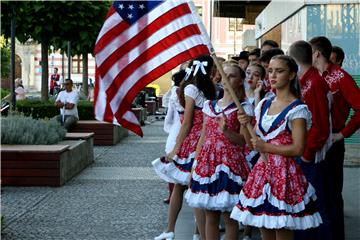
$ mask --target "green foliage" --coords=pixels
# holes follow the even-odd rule
[[[10,90],[9,89],[5,89],[1,88],[0,89],[1,93],[0,91],[1,96],[0,97],[3,98],[9,94],[10,94]]]
[[[4,78],[8,77],[10,73],[10,49],[8,45],[6,45],[2,48],[1,49],[1,77]]]
[[[64,139],[66,131],[55,119],[49,120],[38,120],[28,117],[21,115],[10,115],[10,116],[2,118],[1,131],[1,138],[2,144],[33,144],[37,145],[44,144],[55,144]]]
[[[33,101],[25,100],[21,100],[16,103],[17,111],[22,113],[26,116],[31,116],[37,119],[51,118],[59,114],[59,109],[54,106],[54,101],[49,101],[31,100]],[[77,105],[80,120],[94,120],[93,103],[89,101],[82,101],[80,100]]]

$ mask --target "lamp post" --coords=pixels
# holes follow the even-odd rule
[[[15,84],[15,39],[16,25],[16,21],[15,16],[16,18],[15,8],[13,4],[12,8],[11,21],[11,60],[10,58],[11,64],[11,101],[12,109],[15,110],[16,104]]]
[[[67,48],[68,52],[67,54],[68,56],[68,74],[67,78],[70,79],[71,79],[71,41],[68,41],[68,50]]]

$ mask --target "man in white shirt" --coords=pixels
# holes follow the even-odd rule
[[[59,108],[60,108],[60,115],[56,116],[55,118],[69,131],[71,128],[75,126],[79,118],[78,113],[77,106],[78,100],[78,96],[77,92],[72,89],[73,87],[73,81],[70,79],[66,79],[64,83],[64,86],[65,90],[60,92],[57,97],[56,99],[55,106]]]

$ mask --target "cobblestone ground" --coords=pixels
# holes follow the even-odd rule
[[[162,200],[167,194],[167,185],[156,176],[151,166],[151,160],[163,155],[166,136],[162,129],[163,121],[156,121],[143,128],[144,138],[131,135],[115,146],[94,148],[95,162],[79,175],[62,187],[57,188],[43,187],[3,187],[1,203],[2,213],[5,218],[4,228],[1,235],[2,239],[13,240],[73,239],[80,240],[109,240],[116,239],[121,240],[152,239],[164,229],[166,221],[167,205],[163,204]],[[347,239],[358,239],[359,233],[359,202],[360,170],[354,162],[359,162],[359,152],[354,148],[350,148],[351,152],[347,156],[347,165],[353,168],[345,168],[344,190]],[[190,240],[193,229],[193,218],[190,209],[184,203],[184,209],[180,214],[177,226],[177,240]],[[253,240],[260,240],[259,232],[255,230]]]
[[[5,227],[2,233],[2,239],[68,239],[84,240],[91,239],[151,239],[163,230],[166,220],[167,205],[163,204],[162,200],[167,194],[167,185],[157,177],[151,167],[151,161],[163,154],[166,137],[162,129],[162,122],[158,121],[144,128],[144,139],[131,135],[115,146],[107,147],[95,147],[95,163],[69,182],[65,186],[57,188],[43,187],[4,187],[2,195],[2,213],[5,217]]]

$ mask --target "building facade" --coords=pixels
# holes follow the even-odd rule
[[[333,45],[341,47],[345,53],[345,58],[343,64],[343,68],[352,76],[360,87],[360,0],[306,0],[284,2],[286,1],[272,1],[257,17],[255,23],[255,36],[259,47],[262,42],[268,39],[272,39],[278,42],[283,50],[286,51],[292,43],[298,40],[309,40],[316,36],[325,36],[330,39]],[[347,139],[347,143],[353,143],[360,144],[360,129],[351,138]],[[281,7],[282,11],[278,11]]]
[[[204,0],[195,0],[194,2],[202,19],[206,29],[211,36],[213,45],[218,56],[223,57],[227,59],[234,55],[238,54],[243,48],[244,31],[248,35],[255,32],[255,25],[242,24],[242,20],[234,18],[212,17],[211,8],[212,1]],[[31,91],[40,91],[41,87],[41,45],[30,41],[25,44],[16,43],[16,55],[20,62],[19,66],[21,69],[19,71],[25,87]],[[66,55],[62,55],[59,51],[55,51],[51,50],[48,57],[49,63],[49,76],[55,67],[59,68],[59,73],[63,79],[67,77],[68,73],[68,59]],[[75,83],[81,83],[83,70],[82,65],[82,56],[76,56],[71,59],[71,77]],[[159,86],[160,94],[164,94],[171,86],[171,72],[152,83]],[[88,53],[88,71],[89,79],[95,80],[95,61],[92,55]],[[255,42],[247,41],[246,47],[251,48],[255,47]]]

